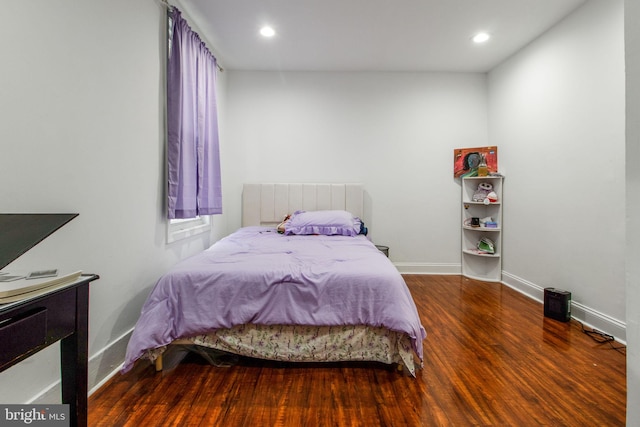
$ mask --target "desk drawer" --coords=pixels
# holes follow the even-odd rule
[[[47,327],[47,314],[48,310],[44,307],[30,312],[23,313],[13,318],[5,319],[0,325],[0,367],[26,354],[31,350],[45,345],[46,341]]]
[[[76,314],[76,289],[72,288],[30,301],[25,304],[12,309],[0,312],[0,371],[37,352],[43,348],[74,333]]]

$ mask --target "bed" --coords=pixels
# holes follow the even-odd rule
[[[380,252],[364,233],[364,194],[361,184],[244,184],[242,201],[242,227],[201,253],[182,261],[160,278],[145,303],[129,343],[122,371],[127,372],[139,358],[148,359],[161,369],[163,356],[173,347],[193,348],[207,358],[209,348],[224,355],[235,355],[290,362],[374,361],[397,366],[415,376],[416,369],[422,366],[423,354],[422,341],[426,336],[410,293],[402,277],[384,254]],[[278,224],[291,213],[293,217],[278,231]]]

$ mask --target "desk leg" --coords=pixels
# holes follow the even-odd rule
[[[76,296],[75,333],[61,340],[62,402],[70,405],[70,427],[87,427],[88,387],[88,311],[89,287],[88,283],[76,288]]]

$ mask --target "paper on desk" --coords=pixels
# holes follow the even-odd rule
[[[7,282],[0,282],[0,304],[12,302],[29,297],[33,296],[41,291],[47,291],[55,287],[65,285],[78,279],[82,273],[82,270],[54,277],[50,277],[39,279],[34,279],[28,280],[23,278],[19,280]]]

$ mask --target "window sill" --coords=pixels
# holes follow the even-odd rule
[[[167,225],[167,243],[171,243],[204,233],[210,232],[211,228],[211,221],[209,216],[204,216],[191,219],[170,219]]]

